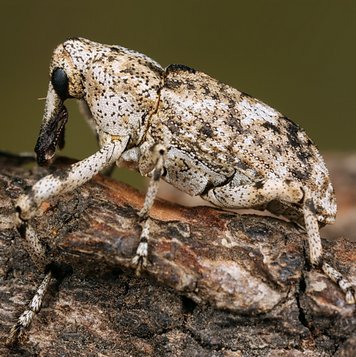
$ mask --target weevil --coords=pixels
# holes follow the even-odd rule
[[[184,65],[170,65],[164,68],[146,55],[118,46],[104,45],[81,38],[73,38],[62,43],[54,50],[49,69],[50,78],[43,119],[35,150],[39,165],[49,163],[54,156],[57,145],[60,149],[64,143],[64,129],[68,116],[64,103],[68,98],[78,99],[84,107],[87,121],[97,135],[100,148],[96,153],[61,172],[48,175],[37,182],[28,193],[21,195],[16,204],[16,224],[21,235],[27,242],[30,255],[38,266],[43,266],[45,252],[34,229],[28,222],[43,201],[78,187],[106,168],[114,164],[137,169],[142,176],[150,176],[150,180],[143,207],[139,213],[143,227],[133,264],[139,269],[146,265],[149,236],[149,212],[156,196],[160,178],[192,196],[199,196],[217,206],[225,209],[250,208],[269,211],[304,226],[308,237],[310,262],[338,284],[345,294],[347,303],[355,303],[355,293],[352,286],[341,274],[322,259],[322,250],[319,228],[335,221],[336,205],[334,192],[327,169],[318,150],[302,128],[277,111],[261,101],[216,80],[204,73]],[[39,310],[53,272],[50,268],[35,296],[10,333],[10,343],[26,328]]]

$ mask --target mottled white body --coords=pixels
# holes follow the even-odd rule
[[[263,103],[204,74],[182,65],[172,65],[164,69],[156,62],[145,55],[117,46],[103,45],[81,38],[66,41],[55,49],[50,66],[50,80],[44,116],[36,148],[39,164],[50,160],[54,154],[56,145],[60,145],[67,116],[63,101],[69,97],[81,100],[87,120],[97,135],[101,150],[90,157],[72,166],[61,174],[47,176],[34,185],[29,194],[21,196],[17,204],[20,225],[28,227],[27,220],[36,213],[36,209],[44,200],[79,186],[106,167],[116,162],[118,166],[126,166],[136,169],[144,176],[152,176],[144,206],[140,213],[144,223],[140,242],[134,262],[140,265],[146,262],[149,233],[148,214],[157,192],[158,182],[161,177],[179,189],[193,196],[198,195],[220,207],[267,209],[276,214],[280,214],[305,227],[309,238],[310,258],[313,265],[320,265],[326,274],[339,284],[350,303],[354,302],[353,290],[350,285],[336,270],[321,261],[322,251],[318,225],[333,223],[336,213],[335,197],[326,167],[317,149],[302,129],[277,111]],[[34,254],[34,260],[42,260]]]

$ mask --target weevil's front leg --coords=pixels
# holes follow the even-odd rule
[[[99,145],[101,145],[100,140],[100,138],[97,129],[96,124],[91,111],[87,103],[84,99],[78,101],[79,110],[85,119],[93,133]],[[101,173],[101,174],[106,176],[109,177],[111,176],[115,168],[115,163],[110,166],[105,168]]]
[[[17,213],[17,218],[16,225],[21,236],[25,241],[30,255],[37,266],[43,268],[46,262],[45,249],[32,226],[28,224],[28,220],[35,214],[37,209],[41,204],[45,200],[65,192],[72,190],[86,182],[103,169],[118,160],[127,145],[128,139],[122,140],[114,138],[111,142],[105,145],[96,153],[88,158],[70,166],[67,170],[58,174],[52,174],[45,177],[36,183],[28,194],[20,196],[16,205]],[[35,314],[39,312],[43,299],[50,284],[51,278],[56,275],[49,264],[49,270],[26,311],[22,314],[15,325],[11,329],[7,343],[11,344],[15,342],[20,334],[30,325]]]
[[[316,267],[320,267],[329,278],[338,284],[341,289],[345,294],[347,303],[352,304],[356,301],[355,292],[350,282],[346,279],[336,270],[326,263],[322,261],[322,248],[319,227],[313,201],[309,193],[308,189],[295,182],[288,180],[282,181],[268,180],[258,182],[252,185],[235,186],[232,179],[227,185],[210,189],[203,198],[220,207],[235,208],[249,208],[263,205],[273,200],[278,200],[302,204],[304,216],[305,226],[307,232],[309,245],[309,255],[311,263]]]
[[[136,274],[140,273],[141,269],[147,265],[148,246],[149,234],[150,223],[149,216],[149,212],[153,204],[156,197],[158,191],[159,183],[161,177],[163,173],[164,165],[164,159],[166,152],[166,148],[161,144],[157,144],[153,147],[152,154],[152,160],[155,164],[154,168],[151,173],[151,176],[148,188],[146,194],[143,206],[139,213],[139,215],[142,221],[142,232],[141,232],[139,244],[137,248],[135,257],[132,260],[132,264],[136,266]]]
[[[123,140],[113,139],[114,140],[105,145],[97,152],[86,159],[72,165],[65,171],[63,171],[49,175],[45,177],[36,183],[28,194],[20,196],[17,203],[17,209],[20,219],[25,221],[32,217],[36,212],[37,207],[39,207],[41,203],[50,198],[66,192],[69,192],[85,183],[102,170],[114,163],[120,157],[126,146],[128,139]]]
[[[124,140],[119,140],[115,139],[101,148],[98,152],[88,158],[70,166],[66,171],[49,175],[43,178],[32,187],[29,193],[20,196],[16,204],[17,216],[16,226],[21,236],[26,243],[30,255],[32,259],[37,266],[42,267],[45,260],[45,251],[34,229],[28,224],[28,220],[35,215],[38,207],[47,199],[72,190],[86,182],[103,169],[116,161],[120,156],[126,146],[128,139]]]

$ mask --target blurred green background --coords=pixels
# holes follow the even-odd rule
[[[171,63],[183,63],[201,70],[222,81],[263,100],[301,125],[322,150],[355,150],[356,114],[355,86],[356,80],[356,1],[300,0],[252,0],[216,1],[206,0],[94,1],[17,1],[1,1],[0,26],[1,46],[0,67],[1,91],[0,150],[15,151],[32,151],[36,140],[43,110],[44,102],[37,99],[46,95],[48,80],[48,66],[53,48],[68,37],[80,36],[104,43],[122,45],[147,54],[165,66]],[[80,159],[96,151],[95,139],[80,116],[75,104],[66,102],[70,113],[64,155]]]

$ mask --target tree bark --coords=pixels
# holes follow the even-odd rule
[[[50,168],[38,168],[31,158],[0,154],[0,323],[0,356],[292,356],[356,356],[356,319],[355,306],[347,305],[340,290],[320,272],[309,268],[306,254],[308,250],[305,232],[291,223],[276,218],[239,214],[208,207],[187,208],[161,200],[157,201],[151,212],[151,233],[149,245],[149,264],[140,277],[135,276],[131,263],[138,242],[140,231],[138,212],[143,202],[142,194],[123,184],[99,175],[82,187],[42,204],[39,213],[31,222],[47,247],[49,261],[63,262],[73,267],[73,273],[59,285],[54,282],[39,314],[19,345],[10,349],[3,346],[8,331],[33,295],[43,276],[42,272],[38,272],[21,244],[21,238],[13,227],[14,203],[17,197],[40,178],[69,164],[68,160],[61,158]],[[341,238],[336,242],[323,240],[325,259],[356,283],[356,244]],[[349,167],[344,167],[343,175],[347,174]]]

